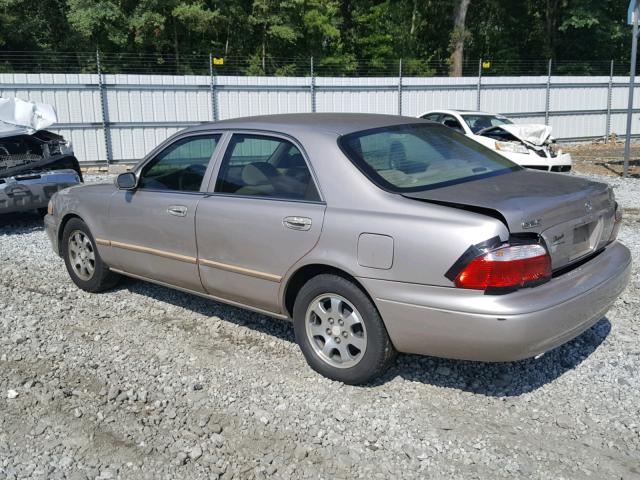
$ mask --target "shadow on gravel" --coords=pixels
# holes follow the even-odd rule
[[[247,327],[259,332],[276,337],[287,342],[296,343],[292,323],[287,321],[269,317],[258,313],[228,305],[194,295],[182,292],[158,285],[129,278],[125,278],[113,291],[125,290],[192,311],[201,315],[211,317],[215,316],[237,325]]]
[[[400,377],[407,381],[411,381],[460,390],[491,396],[516,396],[533,391],[549,383],[577,366],[593,352],[597,349],[610,333],[611,327],[609,320],[605,317],[577,338],[547,353],[537,360],[531,359],[507,363],[489,363],[452,360],[412,355],[399,355],[396,364],[376,382],[368,387],[380,386]],[[205,316],[216,316],[225,320],[289,342],[296,342],[291,322],[270,318],[263,315],[141,281],[127,279],[116,289],[123,289],[184,308]]]
[[[528,359],[515,362],[495,363],[474,362],[407,355],[400,356],[396,365],[380,379],[379,384],[389,381],[398,375],[408,381],[415,381],[443,387],[457,389],[489,396],[518,396],[535,390],[555,380],[566,372],[575,368],[598,348],[611,331],[611,322],[605,317],[592,327],[571,341],[547,353],[539,359]]]
[[[4,234],[17,235],[34,231],[42,230],[44,227],[43,216],[34,211],[30,211],[26,212],[22,212],[5,214],[0,214],[0,234]]]
[[[596,166],[597,165],[609,171],[615,175],[619,177],[623,177],[623,170],[624,160],[619,161],[596,162]],[[637,169],[640,165],[640,160],[630,159],[629,164],[628,163],[630,169]],[[628,172],[630,178],[640,178],[640,174],[633,171]]]

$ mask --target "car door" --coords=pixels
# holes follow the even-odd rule
[[[195,232],[195,216],[197,204],[203,198],[202,182],[221,135],[212,133],[185,136],[176,140],[147,162],[136,172],[138,176],[137,187],[133,190],[118,190],[111,199],[108,231],[113,257],[113,267],[132,274],[197,291],[203,291],[198,272]]]
[[[281,280],[289,269],[317,243],[321,231],[325,209],[315,178],[301,147],[291,139],[273,134],[235,132],[229,140],[228,145],[210,185],[211,194],[200,200],[196,216],[196,229],[200,274],[204,288],[211,295],[279,314],[279,293]]]

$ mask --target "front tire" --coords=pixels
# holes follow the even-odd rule
[[[118,274],[110,271],[108,267],[102,260],[96,247],[95,239],[86,224],[78,218],[72,218],[65,226],[62,237],[63,256],[67,270],[72,280],[79,288],[88,292],[97,293],[111,288],[116,285],[120,278]]]
[[[367,383],[383,374],[395,358],[395,351],[386,331],[383,321],[375,306],[365,293],[354,283],[343,277],[331,274],[321,274],[308,281],[301,289],[295,301],[293,316],[296,340],[310,366],[319,373],[331,379],[353,385]]]

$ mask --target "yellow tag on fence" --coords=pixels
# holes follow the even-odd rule
[[[213,60],[213,65],[224,65],[224,58],[220,57],[214,57]]]
[[[491,67],[491,62],[489,61],[483,61],[482,64],[482,68],[485,69],[490,69]]]

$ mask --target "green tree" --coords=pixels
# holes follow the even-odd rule
[[[628,65],[630,30],[625,21],[627,0],[410,0],[0,0],[0,51],[28,51],[19,57],[4,55],[2,69],[68,69],[73,65],[92,71],[95,66],[95,49],[99,48],[110,60],[108,70],[171,71],[182,73],[206,71],[208,54],[243,59],[240,63],[230,59],[220,73],[287,74],[307,74],[311,55],[320,74],[356,74],[360,73],[397,74],[398,60],[403,58],[403,71],[409,75],[447,74],[450,64],[452,73],[465,75],[480,57],[492,60],[491,73],[546,73],[547,58],[552,58],[558,72],[603,73],[608,67],[609,58]]]

